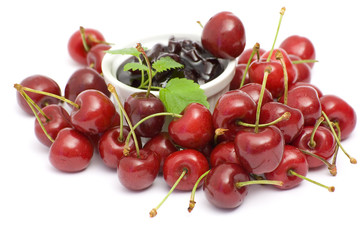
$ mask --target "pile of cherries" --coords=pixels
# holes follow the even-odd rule
[[[157,210],[174,189],[191,192],[189,211],[193,210],[195,192],[201,185],[208,201],[221,208],[236,208],[242,203],[251,184],[272,184],[281,189],[295,188],[303,180],[311,180],[305,177],[311,168],[327,167],[332,175],[336,175],[336,157],[340,148],[349,158],[351,163],[356,163],[356,159],[349,155],[341,145],[341,141],[349,137],[356,125],[356,114],[353,108],[340,97],[333,95],[325,95],[311,83],[311,73],[315,60],[315,48],[309,39],[295,35],[284,40],[278,48],[265,51],[256,43],[253,48],[245,49],[245,31],[240,19],[230,12],[220,12],[211,18],[203,28],[201,39],[202,46],[218,58],[237,59],[236,73],[227,92],[220,97],[213,111],[198,103],[191,103],[179,114],[166,112],[164,104],[149,91],[136,91],[122,104],[112,84],[106,85],[99,68],[105,50],[111,48],[97,30],[80,28],[69,40],[69,52],[73,59],[87,66],[73,73],[66,85],[63,97],[57,82],[45,76],[34,75],[13,86],[17,89],[18,101],[23,110],[36,116],[35,133],[40,142],[50,147],[49,158],[52,165],[60,171],[69,172],[78,172],[87,168],[96,150],[99,154],[105,165],[116,170],[119,181],[126,188],[137,191],[150,187],[158,176],[162,176],[171,189],[162,202],[150,212],[150,216],[155,216]],[[162,131],[166,116],[172,118],[167,131]],[[335,187],[330,187],[311,181],[333,192]],[[138,45],[138,50],[146,57],[145,51]],[[280,23],[285,10],[283,7],[280,16]],[[116,112],[116,104],[120,110]],[[110,94],[115,101],[110,100]]]

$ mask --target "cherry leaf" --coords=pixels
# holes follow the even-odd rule
[[[160,58],[152,64],[152,68],[155,69],[156,72],[161,72],[166,71],[172,69],[181,68],[185,67],[184,66],[173,59],[171,57],[167,56],[166,57],[162,57]]]
[[[133,71],[139,70],[142,71],[148,71],[148,67],[147,66],[137,62],[132,62],[125,64],[123,70],[126,71],[132,70]]]
[[[128,55],[131,55],[136,57],[139,58],[141,54],[141,52],[140,52],[134,47],[130,48],[127,48],[111,50],[111,49],[104,52],[108,53],[113,54]],[[148,48],[144,48],[145,52],[147,49]]]

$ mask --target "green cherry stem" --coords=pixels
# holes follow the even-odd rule
[[[291,113],[289,112],[285,112],[283,115],[271,122],[263,124],[258,124],[258,126],[259,128],[266,127],[277,124],[278,123],[282,121],[287,120],[291,117]],[[256,124],[251,124],[244,122],[240,121],[237,121],[236,124],[239,125],[246,127],[256,127]]]
[[[294,171],[290,169],[288,172],[289,175],[293,175],[307,181],[319,186],[325,188],[330,192],[334,192],[335,191],[335,187],[334,186],[330,186],[330,187],[313,180],[306,177],[297,173]]]
[[[203,178],[207,176],[210,171],[209,169],[208,171],[207,171],[200,176],[196,182],[192,190],[189,203],[188,212],[190,213],[193,209],[194,208],[196,203],[194,199],[195,199],[195,194],[198,187],[198,186]]]
[[[337,143],[335,150],[334,157],[333,155],[332,165],[334,165],[335,167],[337,159],[337,155],[339,151],[339,146]],[[338,138],[341,139],[341,130],[338,122],[335,122],[334,124],[337,130],[338,134]]]
[[[245,70],[243,74],[242,80],[239,88],[240,88],[244,85],[247,73],[253,57],[256,53],[259,54],[259,51],[260,45],[261,44],[257,43],[253,46],[253,49],[247,63]]]
[[[315,154],[309,151],[303,149],[299,149],[303,154],[311,156],[318,159],[324,163],[328,168],[330,173],[334,176],[337,174],[337,170],[335,165],[331,164],[323,158],[322,157]]]
[[[181,174],[177,180],[167,194],[159,204],[154,208],[150,211],[150,217],[155,217],[157,215],[157,211],[175,189],[178,184],[179,184],[183,177],[187,174],[188,170],[184,168]]]
[[[203,28],[205,27],[203,25],[200,21],[196,21],[202,29]]]
[[[268,76],[272,70],[273,69],[269,66],[267,66],[264,71],[264,75],[261,89],[259,97],[257,109],[256,116],[255,129],[255,133],[258,133],[259,128],[260,114],[262,105],[263,97],[265,90]]]
[[[236,184],[234,185],[238,188],[244,187],[245,186],[258,184],[273,185],[282,186],[283,184],[283,182],[281,181],[265,180],[252,180],[248,181],[234,183]]]
[[[89,45],[87,43],[86,39],[85,28],[81,26],[80,27],[80,32],[82,40],[83,46],[86,52],[88,52],[90,49]]]
[[[308,63],[312,63],[319,62],[318,60],[310,59],[305,59],[303,60],[295,60],[291,62],[294,64]]]
[[[311,134],[309,144],[308,142],[309,147],[314,148],[316,147],[316,143],[314,139],[315,137],[316,132],[318,128],[324,120],[323,116],[322,118],[321,116],[316,122],[313,128],[313,130]]]
[[[284,6],[282,9],[281,7],[280,16],[280,17],[276,33],[274,41],[268,57],[266,61],[269,62],[270,62],[271,57],[275,46],[279,31],[282,20],[284,14],[286,9],[285,8]]]
[[[152,71],[150,62],[146,54],[144,49],[143,48],[140,43],[137,43],[136,49],[143,55],[147,64],[148,68],[148,86],[147,90],[146,97],[148,97],[150,93],[152,84]]]
[[[283,69],[284,81],[284,95],[283,93],[284,100],[284,104],[287,105],[288,95],[288,75],[286,65],[283,56],[283,54],[278,50],[275,54],[275,58],[280,61],[281,64]]]

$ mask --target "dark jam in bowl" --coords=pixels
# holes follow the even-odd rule
[[[199,42],[185,39],[176,39],[172,36],[166,45],[158,43],[148,50],[146,52],[151,64],[162,57],[168,56],[185,66],[182,68],[174,69],[159,73],[154,76],[152,82],[152,86],[165,87],[168,81],[173,78],[188,78],[201,85],[210,81],[219,76],[224,70],[224,68],[218,59],[210,54],[210,53],[203,48]],[[133,62],[138,62],[138,59],[134,57],[130,57],[120,65],[117,71],[117,76],[118,80],[128,85],[136,88],[140,86],[141,80],[141,71],[123,71],[123,68],[126,63]],[[145,59],[141,56],[142,62],[146,65]],[[145,81],[148,78],[145,72]]]

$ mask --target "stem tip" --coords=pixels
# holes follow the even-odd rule
[[[194,200],[190,200],[189,206],[188,209],[189,214],[193,209],[195,206],[196,202]]]
[[[150,217],[155,217],[157,214],[157,212],[155,208],[154,208],[150,211],[149,215],[150,213]]]

